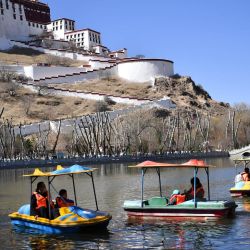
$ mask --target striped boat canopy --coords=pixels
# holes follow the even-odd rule
[[[145,161],[137,165],[133,166],[129,166],[129,167],[134,168],[168,168],[172,167],[197,168],[207,168],[214,167],[216,166],[208,165],[202,160],[192,159],[187,162],[181,164],[169,163],[165,163],[150,161]]]
[[[74,165],[70,167],[66,168],[61,167],[63,166],[58,165],[55,171],[49,172],[44,172],[37,168],[34,170],[33,174],[25,175],[22,176],[29,177],[44,177],[65,175],[74,174],[78,174],[92,172],[98,168],[91,168],[83,166],[78,165]]]

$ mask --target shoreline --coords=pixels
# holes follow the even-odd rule
[[[213,151],[211,152],[205,152],[183,153],[167,153],[160,155],[142,155],[132,156],[134,155],[114,156],[91,157],[85,158],[79,157],[73,158],[51,159],[45,160],[41,159],[23,160],[4,161],[0,161],[0,169],[13,169],[23,168],[46,167],[50,167],[58,165],[62,165],[67,166],[77,164],[90,165],[119,163],[140,162],[148,160],[155,161],[171,160],[186,159],[197,158],[195,159],[206,158],[229,157],[229,153],[226,151]]]

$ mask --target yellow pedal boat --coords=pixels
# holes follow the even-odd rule
[[[63,233],[68,232],[70,233],[84,230],[97,229],[105,229],[108,225],[112,217],[108,212],[99,211],[96,196],[94,181],[92,172],[96,169],[81,166],[77,165],[73,165],[72,167],[67,168],[63,168],[60,166],[58,166],[56,171],[50,172],[43,172],[39,169],[35,169],[34,173],[29,175],[24,176],[30,177],[31,185],[31,191],[33,182],[38,178],[47,178],[48,181],[49,193],[51,184],[55,177],[65,175],[69,175],[72,179],[73,183],[76,206],[64,207],[60,208],[59,211],[60,216],[54,219],[48,219],[39,217],[37,218],[34,216],[30,216],[30,204],[22,205],[17,212],[12,212],[9,216],[13,225],[22,226],[28,227],[44,231],[46,233]],[[77,206],[76,191],[75,193],[74,174],[80,174],[84,173],[91,177],[95,200],[96,206],[96,210],[85,209]]]

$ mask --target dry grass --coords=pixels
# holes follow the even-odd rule
[[[124,80],[116,78],[109,78],[111,79],[93,80],[87,82],[74,84],[66,84],[52,85],[54,86],[66,88],[66,89],[77,90],[96,92],[106,94],[117,96],[127,96],[131,97],[140,98],[157,99],[162,97],[163,95],[160,93],[155,91],[149,83],[148,84],[142,83],[144,84],[127,82]]]
[[[43,63],[50,63],[54,60],[49,60],[51,59],[51,55],[45,54],[35,50],[26,48],[21,48],[15,47],[13,48],[7,52],[0,51],[0,62],[7,64],[30,65],[32,64]],[[67,62],[68,66],[73,66],[77,67],[87,63],[83,61],[80,61],[68,59],[63,59],[68,61]],[[55,57],[57,56],[52,56]]]
[[[30,91],[25,88],[21,87],[16,90],[16,96],[10,96],[6,90],[6,83],[0,83],[0,110],[3,106],[4,108],[3,118],[8,119],[12,119],[14,124],[24,123],[28,124],[34,122],[46,120],[50,120],[70,118],[83,115],[89,114],[95,112],[95,107],[96,101],[85,100],[78,98],[69,97],[43,96],[38,96],[37,94]],[[110,106],[110,109],[114,110],[125,107],[123,105],[119,105],[118,104]]]

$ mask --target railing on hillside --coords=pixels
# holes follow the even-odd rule
[[[69,165],[77,163],[82,163],[90,165],[93,164],[116,163],[137,162],[148,160],[156,161],[157,160],[179,160],[191,158],[208,158],[225,157],[229,157],[228,152],[222,151],[213,151],[209,152],[194,152],[172,153],[169,152],[161,154],[152,154],[134,155],[112,156],[105,156],[83,157],[70,158],[54,159],[41,159],[19,160],[0,160],[0,168],[16,168],[25,167],[23,168],[42,166],[55,166],[59,164],[65,165]]]

